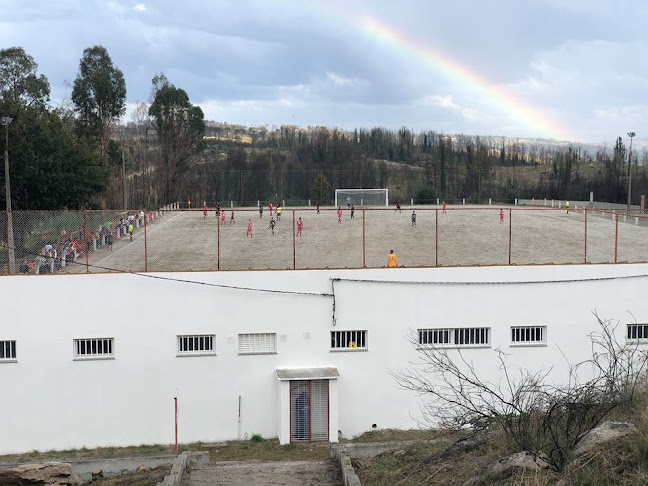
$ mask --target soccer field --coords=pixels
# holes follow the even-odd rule
[[[269,227],[270,217],[266,209],[261,219],[257,210],[235,209],[235,224],[230,223],[231,210],[227,211],[226,224],[219,226],[213,210],[205,220],[201,211],[170,211],[147,227],[146,239],[142,227],[136,232],[133,243],[124,238],[116,241],[112,253],[103,247],[89,255],[90,272],[121,271],[160,271],[336,268],[384,267],[391,248],[397,254],[399,267],[510,264],[585,263],[585,217],[583,212],[545,209],[504,208],[504,220],[500,223],[500,207],[463,206],[448,209],[446,215],[438,208],[415,207],[418,224],[411,225],[412,208],[404,207],[400,214],[391,209],[368,209],[364,212],[360,209],[355,211],[355,218],[351,219],[349,210],[343,209],[342,223],[338,223],[336,209],[322,209],[320,215],[312,208],[294,208],[294,219],[303,218],[303,236],[293,238],[293,209],[286,207],[273,235]],[[587,212],[587,263],[615,262],[615,245],[617,245],[617,262],[643,262],[647,260],[643,241],[648,235],[648,228],[635,222],[634,216],[625,221],[619,216],[617,243],[615,214]],[[246,237],[248,219],[253,222],[253,238]],[[86,271],[85,265],[79,265],[67,271]]]

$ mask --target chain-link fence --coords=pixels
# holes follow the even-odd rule
[[[346,268],[374,268],[387,266],[387,257],[392,249],[398,258],[398,267],[417,267],[528,264],[646,262],[645,240],[648,236],[648,215],[623,213],[596,209],[530,208],[487,206],[436,207],[404,206],[399,210],[393,208],[299,207],[273,211],[243,208],[181,210],[174,204],[155,211],[144,210],[59,212],[51,211],[0,213],[0,274],[31,274],[237,270]]]

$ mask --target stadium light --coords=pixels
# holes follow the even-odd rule
[[[5,193],[7,217],[7,229],[8,265],[8,274],[11,274],[12,269],[16,273],[18,273],[15,264],[14,236],[13,229],[13,221],[11,199],[9,170],[8,147],[8,126],[14,120],[9,117],[0,117],[0,125],[5,126],[5,144],[4,157],[5,179]]]
[[[631,204],[631,192],[632,170],[632,144],[633,138],[637,134],[634,132],[628,132],[628,136],[630,137],[630,147],[628,159],[629,168],[628,189],[627,212],[629,215]]]

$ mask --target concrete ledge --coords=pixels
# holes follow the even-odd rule
[[[331,446],[331,458],[337,460],[340,466],[344,486],[361,486],[361,482],[355,471],[351,462],[351,458],[346,449],[346,445],[340,446]]]
[[[348,443],[341,445],[331,445],[331,458],[337,460],[339,455],[336,449],[344,449],[351,458],[367,458],[374,457],[384,452],[393,451],[397,450],[423,442],[432,442],[430,441],[421,441],[410,440],[406,441],[398,441],[367,443]]]
[[[135,471],[140,466],[151,468],[163,465],[172,464],[177,456],[173,455],[156,455],[154,456],[138,456],[118,458],[97,459],[93,458],[89,459],[49,459],[46,461],[65,462],[71,464],[73,472],[79,476],[82,480],[91,480],[91,471],[102,470],[105,478],[121,474],[123,470]],[[23,463],[0,463],[0,467],[15,467]]]
[[[164,477],[163,481],[157,483],[157,486],[180,486],[185,472],[190,461],[190,452],[183,452],[174,460],[170,474]]]

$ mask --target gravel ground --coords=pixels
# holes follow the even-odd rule
[[[268,485],[295,486],[340,486],[342,479],[338,468],[333,461],[287,461],[283,462],[219,462],[193,467],[183,481],[183,486],[248,486],[253,485],[264,486]]]
[[[545,209],[504,208],[506,218],[500,223],[499,207],[470,207],[448,208],[447,213],[431,208],[416,207],[417,226],[411,224],[411,208],[404,208],[401,213],[395,213],[393,209],[367,210],[364,215],[365,245],[364,263],[369,267],[385,267],[387,255],[392,248],[398,256],[400,266],[432,266],[509,264],[514,264],[583,263],[585,259],[585,221],[583,212]],[[230,211],[220,230],[212,210],[205,220],[201,211],[169,212],[149,226],[145,240],[142,228],[137,231],[132,244],[126,237],[116,241],[112,253],[101,248],[90,255],[91,271],[104,271],[108,268],[123,271],[144,271],[145,244],[147,248],[147,269],[151,271],[218,270],[218,235],[220,231],[220,270],[293,268],[293,209],[285,209],[273,235],[268,228],[269,216],[266,210],[260,219],[257,211],[235,210],[236,224],[229,224]],[[363,211],[357,209],[354,220],[344,208],[342,222],[338,224],[336,211],[327,209],[318,214],[312,209],[294,209],[295,220],[301,217],[304,224],[303,236],[295,238],[295,268],[357,268],[363,266]],[[587,261],[593,263],[615,262],[615,221],[608,215],[589,213],[587,229]],[[619,220],[617,261],[643,262],[648,260],[642,243],[648,236],[648,228],[633,224],[634,217],[624,224],[622,215]],[[253,222],[253,237],[246,238],[247,219]],[[84,273],[85,264],[73,269]]]

